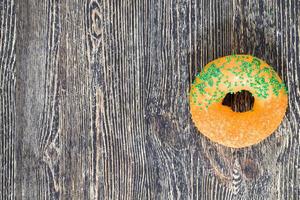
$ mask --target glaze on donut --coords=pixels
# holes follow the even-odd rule
[[[217,59],[207,64],[201,72],[196,77],[191,87],[190,94],[190,111],[194,122],[198,130],[213,141],[226,146],[238,148],[253,145],[263,140],[275,131],[280,124],[285,114],[288,100],[286,87],[275,71],[265,62],[255,57],[248,55],[232,55]],[[242,91],[248,91],[254,96],[254,103],[251,110],[244,112],[236,112],[226,105],[222,104],[223,100],[227,94],[240,92]]]

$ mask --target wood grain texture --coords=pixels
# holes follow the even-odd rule
[[[214,0],[210,1],[200,0],[121,0],[74,0],[70,1],[50,0],[24,0],[20,1],[6,0],[0,2],[0,34],[0,90],[0,113],[0,199],[210,199],[270,199],[297,200],[300,196],[300,105],[300,43],[300,3],[296,0],[279,1],[247,0]],[[289,108],[282,124],[274,134],[259,144],[246,148],[234,149],[215,144],[199,133],[191,120],[188,99],[189,87],[195,76],[206,63],[218,57],[233,53],[247,53],[262,58],[272,65],[287,84],[289,92]]]
[[[15,151],[16,145],[15,141],[16,137],[16,129],[15,131],[16,123],[16,87],[15,65],[16,57],[15,49],[16,33],[16,22],[15,7],[14,1],[7,0],[9,1],[0,1],[0,72],[0,199],[14,199],[16,193],[15,189],[16,159]]]
[[[27,0],[25,1],[18,1],[17,8],[18,19],[17,24],[17,55],[16,69],[18,78],[17,83],[18,92],[17,95],[17,130],[18,144],[17,148],[20,158],[17,162],[17,170],[18,178],[16,190],[20,192],[16,193],[18,199],[46,199],[44,198],[56,199],[59,195],[61,182],[59,180],[59,168],[61,160],[59,158],[60,153],[59,124],[59,74],[60,35],[61,33],[59,4],[58,1],[46,1],[48,2]]]

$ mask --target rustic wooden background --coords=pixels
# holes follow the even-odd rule
[[[300,65],[300,0],[292,0],[121,0],[0,0],[0,7],[0,154],[0,199],[141,199],[247,199],[294,200],[300,197]],[[191,120],[187,95],[194,76],[209,60],[233,53],[248,53],[264,59],[272,65],[287,84],[289,91],[289,107],[283,123],[275,133],[263,142],[248,148],[234,149],[215,144],[198,133]]]

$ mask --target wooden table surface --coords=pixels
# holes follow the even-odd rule
[[[300,52],[300,0],[294,0],[156,0],[0,0],[0,7],[0,199],[113,199],[202,199],[297,200],[300,196]],[[189,112],[188,91],[194,76],[208,62],[218,57],[234,53],[252,54],[270,63],[286,83],[289,91],[289,106],[286,116],[277,131],[261,143],[247,148],[235,149],[222,146],[212,142],[198,132],[193,123]]]

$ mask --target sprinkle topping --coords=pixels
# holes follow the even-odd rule
[[[287,89],[284,83],[280,79],[274,69],[258,58],[246,55],[231,55],[211,62],[199,73],[197,75],[191,88],[192,103],[200,105],[200,109],[207,108],[213,103],[217,102],[221,102],[227,93],[232,93],[242,89],[240,87],[246,87],[252,93],[254,97],[261,99],[267,99],[272,92],[275,96],[279,96],[281,89],[287,95]]]

